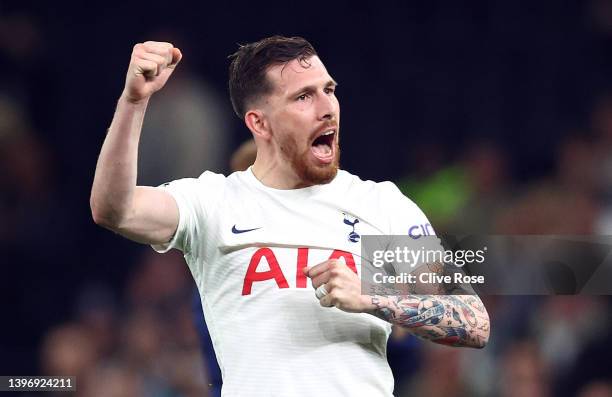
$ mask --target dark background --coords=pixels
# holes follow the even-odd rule
[[[493,225],[461,223],[465,232],[570,233],[608,233],[606,217],[612,183],[605,171],[612,126],[608,99],[612,86],[612,0],[583,1],[407,2],[360,3],[345,1],[311,2],[141,2],[128,4],[56,2],[0,2],[0,108],[7,110],[0,114],[0,228],[2,324],[0,338],[0,374],[41,374],[39,349],[50,329],[79,317],[87,290],[103,290],[95,297],[119,312],[147,249],[93,225],[89,209],[89,194],[97,157],[120,93],[133,44],[147,40],[172,41],[185,55],[175,75],[185,70],[207,83],[218,97],[229,136],[226,155],[250,136],[247,129],[231,112],[227,86],[228,56],[241,44],[275,34],[303,36],[313,43],[332,76],[340,83],[337,93],[342,107],[342,167],[366,179],[407,181],[407,195],[441,170],[457,166],[486,172],[496,166],[495,159],[472,163],[465,155],[482,146],[493,147],[493,157],[503,159],[503,171],[496,174],[509,212]],[[526,312],[531,320],[513,324],[491,349],[491,360],[502,360],[514,340],[529,341],[531,352],[542,346],[537,332],[527,326],[541,315],[535,308]],[[575,194],[550,216],[559,227],[544,219],[537,226],[527,222],[517,228],[507,227],[507,218],[528,218]],[[585,305],[593,308],[605,331],[594,340],[609,340],[609,298],[592,297]],[[581,346],[564,371],[576,393],[586,377],[572,370],[587,347]],[[452,216],[429,214],[438,230],[454,224]],[[490,298],[492,307],[525,306],[520,300]],[[562,387],[555,365],[547,366],[552,389]],[[534,297],[537,309],[559,303]],[[498,309],[496,318],[512,318],[512,309]],[[535,190],[537,198],[524,205],[519,200]],[[563,217],[573,214],[579,220],[567,227]],[[227,164],[220,163],[216,170],[227,172]],[[478,202],[480,189],[470,197]]]

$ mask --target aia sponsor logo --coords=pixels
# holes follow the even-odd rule
[[[263,247],[256,250],[253,254],[251,258],[245,275],[243,284],[242,295],[251,295],[253,283],[274,280],[278,288],[290,288],[290,283],[285,276],[279,263],[277,257],[272,249],[267,247]],[[297,248],[296,257],[296,273],[295,280],[291,280],[291,284],[295,284],[295,288],[307,288],[307,278],[302,269],[308,266],[309,248],[305,247]],[[357,274],[354,256],[349,252],[335,249],[327,260],[334,259],[344,258],[346,265]],[[270,270],[258,271],[258,270],[262,261],[266,262]],[[260,267],[264,268],[267,266],[263,265]]]

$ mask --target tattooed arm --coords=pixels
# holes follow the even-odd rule
[[[372,306],[368,312],[395,325],[405,328],[417,336],[440,344],[481,348],[485,346],[489,338],[490,326],[489,316],[481,300],[469,284],[447,283],[437,283],[427,284],[417,283],[406,285],[406,294],[398,295],[374,296],[370,298]],[[454,273],[465,274],[460,267],[438,263],[426,263],[411,272],[418,279],[419,274],[424,272],[442,276],[448,276],[452,280]]]
[[[488,340],[490,328],[488,314],[480,299],[474,295],[403,295],[399,296],[374,296],[370,298],[372,307],[367,312],[396,325],[409,329],[414,335],[440,344],[481,348],[485,346]]]
[[[361,283],[358,277],[344,262],[332,259],[311,267],[304,268],[304,273],[311,278],[313,286],[318,292],[320,305],[324,307],[335,307],[344,311],[356,313],[365,312],[376,316],[391,323],[405,328],[417,336],[440,344],[481,348],[487,343],[490,329],[488,314],[480,299],[473,291],[469,285],[437,285],[433,284],[412,286],[404,295],[372,296],[361,294]],[[449,270],[439,264],[429,264],[421,270],[442,274]],[[325,293],[320,293],[322,287]]]

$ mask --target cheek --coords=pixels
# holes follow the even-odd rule
[[[305,106],[296,106],[289,112],[283,115],[283,124],[285,132],[288,133],[294,134],[298,136],[307,133],[312,127],[312,119],[309,115],[309,108]]]
[[[312,106],[311,100],[306,100],[304,101],[296,102],[294,107],[294,111],[300,113],[306,113]]]

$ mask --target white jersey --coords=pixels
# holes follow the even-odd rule
[[[320,263],[330,258],[344,257],[348,266],[359,272],[361,264],[359,239],[363,235],[400,234],[429,234],[430,227],[423,213],[390,182],[374,183],[340,170],[332,183],[291,190],[278,190],[263,185],[249,170],[227,176],[205,171],[198,179],[181,179],[162,186],[176,198],[180,215],[178,230],[170,243],[154,247],[159,253],[174,248],[182,250],[200,293],[206,321],[223,377],[222,396],[392,396],[393,377],[386,359],[386,346],[391,327],[389,323],[366,313],[357,314],[320,306],[309,279],[303,275],[302,268]]]

